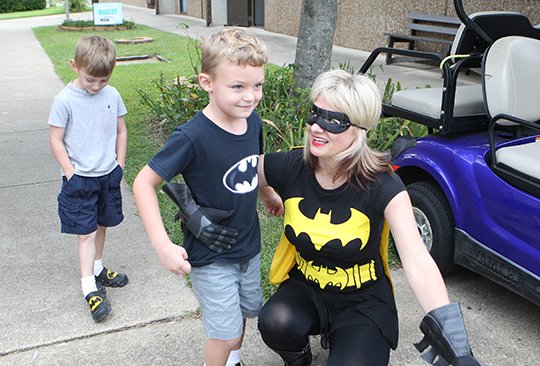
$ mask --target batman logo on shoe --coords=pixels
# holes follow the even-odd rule
[[[114,279],[117,275],[119,273],[115,272],[112,272],[114,271],[107,270],[107,278],[110,280]]]
[[[88,301],[91,311],[93,311],[103,302],[103,298],[100,296],[92,296]]]

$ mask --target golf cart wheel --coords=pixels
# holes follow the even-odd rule
[[[449,204],[444,194],[436,184],[430,181],[421,181],[415,182],[407,186],[407,189],[411,199],[415,218],[419,232],[427,248],[443,275],[451,273],[455,266],[453,261],[454,255],[454,222]]]

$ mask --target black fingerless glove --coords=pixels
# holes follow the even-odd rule
[[[176,219],[180,218],[183,224],[192,234],[206,245],[210,249],[219,253],[226,249],[230,249],[236,242],[236,238],[238,230],[218,225],[216,223],[231,216],[233,212],[232,210],[222,210],[211,208],[201,207],[195,202],[187,185],[175,183],[169,183],[164,185],[162,190],[172,199],[179,208]]]
[[[422,354],[422,358],[428,362],[437,366],[444,366],[448,365],[461,366],[482,366],[474,357],[470,348],[461,309],[459,303],[453,303],[434,309],[425,315],[421,322],[420,328],[424,336],[420,342],[413,345],[422,353],[427,347],[432,346],[426,353]]]

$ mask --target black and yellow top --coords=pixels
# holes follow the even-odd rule
[[[398,193],[404,189],[403,182],[394,174],[380,174],[377,181],[367,191],[352,187],[346,183],[337,189],[325,190],[318,183],[313,172],[303,163],[301,150],[294,150],[290,152],[269,154],[265,156],[265,176],[269,184],[278,191],[285,204],[284,229],[286,237],[296,248],[297,267],[304,275],[307,281],[325,291],[338,292],[353,292],[369,286],[385,275],[380,250],[380,240],[384,222],[384,210],[389,201]]]
[[[389,319],[388,313],[395,313],[395,305],[387,269],[387,259],[381,253],[381,238],[385,224],[384,210],[393,197],[405,189],[399,177],[393,173],[380,173],[377,180],[364,190],[346,183],[336,189],[330,190],[323,189],[317,181],[314,173],[302,160],[302,149],[281,153],[273,153],[265,155],[265,176],[268,183],[279,193],[285,205],[284,228],[284,235],[296,250],[296,263],[291,273],[295,279],[306,283],[318,297],[332,301],[345,301],[375,321],[387,333],[390,343],[394,345],[397,340],[397,315],[390,316],[395,322]]]

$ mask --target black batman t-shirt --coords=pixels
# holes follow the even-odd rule
[[[148,165],[162,178],[168,182],[181,173],[192,193],[194,200],[201,206],[234,211],[233,215],[218,224],[239,230],[237,241],[231,249],[218,253],[210,249],[188,232],[184,238],[184,246],[188,253],[191,265],[195,267],[206,265],[218,260],[239,263],[250,259],[260,252],[260,231],[256,208],[258,189],[257,167],[259,156],[263,152],[262,135],[262,122],[260,117],[255,111],[247,118],[247,131],[241,135],[234,135],[222,129],[206,117],[202,112],[198,112],[191,120],[177,128],[163,147],[151,160]]]
[[[277,190],[284,202],[285,207],[284,226],[285,235],[297,250],[297,268],[309,283],[325,291],[347,293],[370,287],[379,279],[385,276],[380,250],[380,240],[384,222],[384,209],[393,197],[406,188],[395,173],[381,173],[377,175],[378,180],[372,183],[366,191],[346,183],[336,189],[330,190],[323,189],[318,183],[312,170],[307,167],[302,158],[302,148],[283,153],[273,153],[265,155],[265,176],[268,183]]]

